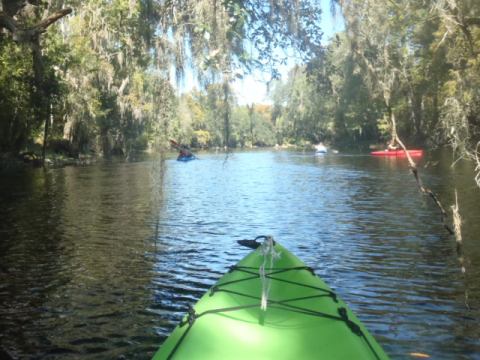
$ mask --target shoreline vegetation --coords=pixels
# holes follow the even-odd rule
[[[176,150],[166,146],[157,150],[152,148],[135,151],[127,155],[121,154],[110,154],[107,156],[91,152],[87,154],[83,153],[72,154],[67,152],[57,151],[53,151],[48,147],[44,163],[42,159],[41,146],[37,144],[36,151],[32,150],[27,150],[17,154],[7,153],[0,154],[0,172],[5,171],[17,170],[30,167],[33,168],[45,166],[47,168],[60,168],[68,166],[88,166],[107,159],[114,159],[125,160],[136,159],[142,155],[158,153],[165,154],[177,154]],[[305,142],[301,144],[293,144],[289,143],[280,145],[279,144],[262,146],[248,146],[232,148],[228,148],[228,152],[243,151],[270,150],[284,150],[309,153],[314,154],[316,149],[316,143]],[[328,151],[333,154],[346,153],[350,154],[355,153],[367,154],[372,150],[381,150],[385,149],[385,144],[364,144],[355,148],[339,148],[340,150],[328,143],[327,144]],[[195,153],[205,152],[210,153],[227,152],[224,147],[215,146],[213,147],[189,148]]]
[[[329,143],[337,149],[367,148],[369,144],[386,143],[399,136],[408,148],[420,146],[429,149],[446,146],[452,148],[456,158],[472,159],[480,175],[480,75],[480,3],[468,0],[381,2],[371,0],[331,1],[344,24],[344,29],[325,42],[320,24],[323,14],[319,1],[301,0],[272,1],[250,0],[216,2],[211,0],[161,1],[119,1],[45,2],[13,0],[0,2],[0,154],[3,162],[22,154],[21,161],[32,162],[73,163],[87,161],[100,156],[127,156],[173,139],[192,148],[240,148]],[[271,104],[252,103],[241,106],[233,84],[259,71],[271,76],[267,83]],[[182,85],[189,76],[197,79],[198,87],[184,93]],[[282,78],[280,69],[292,61],[293,53],[296,59],[287,75]]]
[[[154,152],[165,153],[174,153],[177,151],[168,147],[157,150],[151,148],[143,150],[139,150],[125,156],[124,154],[111,154],[107,156],[100,154],[96,154],[92,152],[88,154],[82,153],[75,154],[59,151],[53,151],[47,147],[45,162],[43,162],[40,147],[42,146],[37,144],[37,151],[29,150],[24,151],[17,154],[9,153],[0,154],[0,171],[4,170],[24,168],[25,167],[38,167],[59,168],[67,166],[85,166],[93,164],[103,159],[115,158],[127,160],[141,154],[153,154]],[[268,150],[287,150],[311,152],[315,151],[315,144],[307,144],[298,145],[291,144],[242,147],[227,149],[233,151],[257,150],[261,149]],[[224,147],[214,147],[190,148],[194,152],[213,152],[226,151]]]

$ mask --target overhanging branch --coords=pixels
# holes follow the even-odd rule
[[[38,30],[36,31],[44,32],[48,26],[49,26],[61,18],[71,13],[73,9],[69,8],[67,8],[58,11],[52,14],[45,19],[44,19],[33,28]]]
[[[57,11],[46,18],[42,20],[37,24],[32,27],[28,28],[22,28],[18,22],[14,18],[3,11],[0,12],[0,29],[3,28],[8,30],[12,35],[14,41],[19,42],[31,42],[35,37],[44,32],[52,24],[72,12],[72,8],[68,8]]]
[[[394,137],[392,135],[392,141],[398,143],[404,152],[408,160],[410,169],[415,178],[418,187],[423,194],[429,195],[435,204],[439,208],[441,215],[441,221],[444,227],[449,233],[451,235],[456,234],[447,223],[447,219],[448,215],[440,201],[437,196],[433,191],[428,188],[424,186],[419,176],[418,171],[416,164],[413,160],[408,151],[406,147],[397,134],[395,134]],[[395,121],[393,117],[392,119],[393,123]]]

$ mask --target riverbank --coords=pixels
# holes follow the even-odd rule
[[[41,149],[37,146],[15,155],[12,153],[6,153],[0,154],[0,172],[9,171],[15,171],[27,167],[38,167],[59,168],[67,166],[85,166],[93,164],[103,159],[113,158],[129,160],[143,158],[144,154],[151,155],[156,152],[159,153],[176,152],[166,145],[162,146],[157,149],[150,147],[143,151],[133,151],[128,154],[120,153],[116,153],[109,156],[105,156],[100,153],[92,152],[88,154],[74,151],[68,146],[61,142],[62,147],[58,145],[60,142],[55,142],[47,151],[44,165],[41,158]],[[248,146],[228,148],[229,152],[242,151],[257,151],[262,150],[291,151],[306,152],[315,151],[315,144],[308,141],[302,141],[297,143],[292,143],[276,144],[273,146]],[[370,142],[361,143],[354,146],[342,146],[339,144],[328,142],[324,142],[325,146],[331,151],[335,153],[363,153],[367,154],[373,149],[384,149],[386,145],[382,144],[373,144]],[[228,151],[224,147],[213,146],[211,147],[191,147],[190,149],[194,154],[201,153],[217,153]]]
[[[41,167],[43,166],[51,168],[59,168],[67,166],[82,166],[94,164],[98,159],[96,156],[80,154],[77,158],[67,156],[64,154],[58,154],[52,153],[47,155],[43,163],[41,156],[40,156],[33,152],[24,152],[17,155],[9,153],[0,154],[0,172],[9,171],[15,171],[27,167]]]

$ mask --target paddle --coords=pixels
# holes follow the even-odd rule
[[[171,144],[174,148],[175,148],[179,150],[181,149],[181,145],[179,144],[175,141],[171,139],[169,140]]]
[[[179,151],[181,152],[181,154],[180,156],[191,156],[195,158],[197,158],[188,148],[188,147],[181,145],[174,140],[172,139],[168,140],[170,141],[171,145]],[[183,152],[187,152],[186,153],[185,155],[182,155]]]

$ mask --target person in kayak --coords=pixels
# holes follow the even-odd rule
[[[395,151],[399,149],[399,147],[397,143],[395,142],[391,142],[388,144],[387,151]]]
[[[178,157],[181,158],[185,157],[189,157],[193,156],[192,152],[184,145],[181,145],[179,150],[179,154]]]
[[[170,142],[173,147],[179,151],[179,153],[177,159],[177,160],[181,159],[190,158],[196,158],[194,154],[189,150],[188,146],[181,144],[177,143],[176,141],[171,139]]]
[[[320,142],[320,143],[314,146],[317,153],[325,153],[327,152],[327,148],[326,147],[323,143],[324,142]]]

